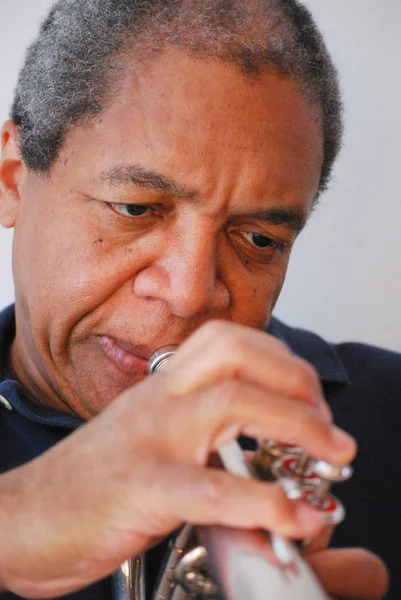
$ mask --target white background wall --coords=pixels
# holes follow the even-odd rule
[[[401,37],[398,32],[401,21],[401,1],[396,0],[304,0],[315,15],[341,73],[346,106],[346,143],[335,172],[335,178],[308,226],[296,245],[286,284],[275,313],[290,324],[312,329],[334,341],[349,339],[365,341],[401,351],[401,198],[399,178],[401,170]],[[1,35],[0,40],[0,121],[7,117],[13,88],[26,46],[35,34],[39,21],[51,4],[51,0],[0,0]],[[0,229],[0,307],[12,301],[13,291],[10,265],[12,233]]]

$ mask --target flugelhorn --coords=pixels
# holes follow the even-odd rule
[[[170,542],[165,564],[151,600],[328,600],[328,596],[301,555],[296,544],[272,532],[240,530],[219,526],[193,526],[187,523]],[[218,454],[222,466],[228,471],[241,477],[254,477],[269,481],[278,480],[289,498],[303,500],[312,504],[324,513],[328,525],[336,525],[344,518],[345,512],[341,503],[328,492],[332,483],[348,479],[352,474],[351,466],[332,466],[324,461],[314,460],[299,448],[292,445],[284,445],[271,441],[260,441],[252,463],[248,463],[237,441],[233,441],[221,447]],[[144,557],[137,557],[124,563],[113,577],[113,600],[147,600],[145,585]],[[149,362],[148,374],[162,370],[176,350],[177,346],[167,346],[154,353]]]

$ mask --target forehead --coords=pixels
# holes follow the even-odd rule
[[[217,186],[228,188],[240,180],[247,184],[252,181],[255,187],[265,188],[267,184],[276,188],[275,193],[279,196],[281,188],[291,194],[302,188],[317,191],[323,156],[323,139],[320,110],[304,96],[298,83],[273,71],[265,71],[256,76],[247,76],[235,65],[214,59],[197,58],[175,49],[168,49],[155,59],[128,69],[113,93],[112,99],[107,108],[88,124],[79,127],[69,135],[63,153],[74,159],[78,172],[95,174],[106,168],[128,163],[154,169],[180,181],[191,178],[191,186],[212,194]],[[255,190],[259,195],[263,189]]]

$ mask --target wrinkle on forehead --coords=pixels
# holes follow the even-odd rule
[[[323,158],[323,137],[320,114],[303,93],[297,83],[274,72],[265,72],[256,78],[246,78],[237,66],[210,59],[205,60],[195,59],[180,51],[171,50],[125,78],[112,105],[94,122],[77,129],[75,145],[90,146],[88,156],[89,160],[97,154],[97,168],[92,169],[95,175],[114,164],[140,164],[143,168],[162,173],[190,189],[200,192],[204,198],[231,198],[238,202],[248,202],[253,198],[273,198],[277,200],[300,198],[309,201],[317,191]],[[82,160],[82,152],[77,152],[77,160]]]

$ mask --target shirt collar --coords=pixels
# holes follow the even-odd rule
[[[12,305],[0,312],[0,383],[0,393],[3,394],[17,412],[32,421],[45,425],[70,429],[74,429],[81,425],[83,421],[75,416],[57,410],[51,407],[36,403],[25,396],[20,384],[11,378],[9,363],[9,355],[12,343],[15,336],[15,307]]]

